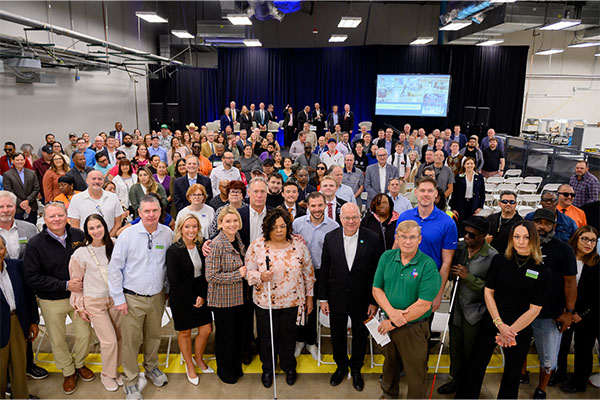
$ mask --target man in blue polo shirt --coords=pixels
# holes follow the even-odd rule
[[[417,180],[415,188],[415,193],[418,203],[417,207],[402,213],[398,220],[397,225],[406,220],[412,220],[416,222],[421,226],[422,234],[422,240],[419,246],[419,249],[434,260],[442,278],[441,289],[433,302],[432,309],[434,312],[439,308],[443,292],[447,282],[451,264],[457,244],[458,236],[456,224],[447,214],[435,206],[435,199],[437,191],[436,183],[435,179],[428,177],[423,177]]]

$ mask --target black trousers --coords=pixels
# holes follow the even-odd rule
[[[215,333],[215,351],[217,366],[217,374],[222,381],[226,383],[235,383],[243,375],[242,366],[242,340],[244,313],[243,306],[237,306],[226,308],[213,308],[216,332]]]
[[[473,344],[473,351],[471,351],[465,370],[465,379],[461,379],[461,381],[455,396],[456,399],[464,399],[479,398],[487,366],[496,347],[495,338],[498,331],[488,314],[481,322],[481,325]],[[532,331],[529,326],[519,333],[516,339],[517,345],[513,347],[503,348],[504,353],[505,365],[497,398],[506,399],[518,399],[520,373],[531,343]]]
[[[571,345],[575,328],[577,324],[572,324],[570,329],[566,330],[562,335],[561,340],[557,362],[557,368],[554,374],[561,374],[566,375],[567,371],[567,360]]]
[[[296,339],[296,323],[298,307],[292,307],[281,309],[272,309],[273,329],[273,341],[275,348],[275,357],[279,356],[279,360],[281,369],[286,372],[296,371],[296,360],[294,354]],[[260,357],[262,364],[263,373],[274,373],[273,368],[270,327],[269,310],[255,305],[257,320],[257,327],[259,338]]]
[[[252,348],[253,344],[256,340],[254,336],[254,304],[251,298],[252,289],[250,286],[249,291],[250,295],[246,298],[245,296],[243,307],[243,322],[242,345],[242,354],[245,355],[252,356],[253,352]],[[246,285],[246,282],[243,283]]]
[[[315,277],[313,301],[313,312],[307,316],[304,326],[297,326],[297,342],[301,342],[310,345],[316,345],[317,341],[317,317],[319,313],[320,308],[319,307],[318,293],[319,279],[319,269],[314,269]]]
[[[367,319],[366,309],[364,313],[330,313],[330,323],[331,339],[333,350],[333,357],[338,367],[343,370],[350,368],[352,372],[360,372],[363,365],[365,356],[368,336],[368,331],[363,322]],[[348,316],[351,320],[352,340],[352,354],[350,359],[348,359],[347,350],[347,330]]]
[[[587,382],[592,372],[593,364],[593,348],[597,339],[600,340],[599,335],[599,323],[598,319],[589,318],[587,321],[584,316],[580,323],[571,325],[575,327],[575,361],[573,379],[573,384],[579,388],[584,388],[587,386]]]
[[[288,148],[290,148],[292,143],[296,140],[296,128],[294,127],[284,126],[284,146]]]

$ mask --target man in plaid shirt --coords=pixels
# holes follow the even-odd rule
[[[587,161],[582,160],[577,162],[575,169],[575,174],[570,179],[570,184],[573,188],[576,195],[573,201],[573,206],[580,207],[586,204],[599,200],[600,184],[597,178],[589,172],[589,166]]]

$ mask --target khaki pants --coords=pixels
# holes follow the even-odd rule
[[[405,326],[395,329],[389,333],[391,342],[382,348],[385,358],[383,369],[383,376],[381,386],[385,398],[391,399],[395,399],[399,397],[399,375],[398,370],[400,363],[404,363],[404,369],[408,383],[408,391],[407,398],[426,398],[427,386],[428,354],[428,341],[430,334],[428,319],[409,326]]]
[[[161,323],[165,302],[164,291],[153,296],[148,297],[125,294],[126,301],[128,309],[128,313],[122,317],[121,321],[122,343],[122,363],[125,376],[124,382],[129,386],[137,384],[139,373],[137,358],[140,346],[143,342],[144,348],[144,360],[143,367],[148,371],[158,366],[158,353],[161,340]]]
[[[117,369],[121,362],[121,332],[120,327],[121,313],[115,308],[112,298],[100,298],[84,297],[84,305],[86,310],[92,315],[90,319],[93,325],[94,330],[100,342],[100,347],[102,363],[102,374],[111,378],[117,378],[118,374]]]
[[[76,368],[80,368],[84,366],[85,359],[89,353],[91,340],[91,328],[89,323],[82,320],[77,314],[69,303],[69,299],[51,300],[39,299],[39,304],[45,321],[46,327],[55,361],[56,367],[61,370],[65,377],[73,375]],[[75,336],[75,343],[72,355],[68,347],[66,337],[66,318],[67,314],[71,318]]]
[[[26,368],[26,348],[27,346],[25,337],[17,315],[14,314],[10,316],[10,330],[9,341],[6,346],[0,349],[0,397],[3,398],[6,391],[7,383],[7,371],[10,375],[12,391],[12,397],[18,399],[29,398],[29,391],[27,383]]]

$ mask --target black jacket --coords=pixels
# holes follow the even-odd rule
[[[189,182],[186,173],[186,175],[176,179],[174,183],[174,191],[173,196],[174,202],[177,212],[191,204],[186,197],[187,190],[189,189]],[[196,177],[196,182],[203,185],[207,193],[207,198],[205,202],[206,204],[213,198],[212,185],[210,179],[198,173]]]
[[[70,293],[66,288],[66,283],[70,278],[68,266],[71,256],[76,248],[84,242],[84,232],[67,224],[66,229],[67,234],[65,247],[48,233],[46,224],[41,232],[30,240],[27,246],[24,258],[24,274],[26,283],[35,290],[35,294],[41,299],[50,300],[66,299],[70,297]]]
[[[453,188],[453,192],[449,204],[452,210],[458,211],[460,219],[464,214],[472,214],[475,210],[479,208],[483,209],[485,198],[485,184],[483,176],[480,174],[475,174],[473,178],[473,185],[472,210],[465,210],[466,204],[465,200],[466,186],[466,178],[464,174],[460,174],[455,177],[455,182]]]
[[[364,227],[359,227],[357,251],[350,271],[348,267],[344,249],[343,228],[339,227],[326,235],[324,240],[319,278],[319,285],[318,292],[320,300],[327,300],[332,313],[362,314],[366,312],[369,305],[376,303],[372,295],[372,286],[379,259],[384,250],[382,243],[375,233]]]
[[[65,174],[73,177],[74,181],[74,185],[73,187],[74,191],[84,191],[86,190],[88,186],[86,182],[76,168],[77,167],[74,167]],[[93,170],[93,168],[88,166],[85,167],[85,172],[89,173],[89,172]]]
[[[169,301],[172,306],[187,305],[189,306],[194,304],[198,296],[206,300],[208,285],[205,276],[205,259],[202,253],[201,246],[197,246],[198,250],[203,266],[201,275],[194,278],[194,266],[186,246],[181,242],[176,242],[169,247],[166,254],[166,273],[169,284]]]

